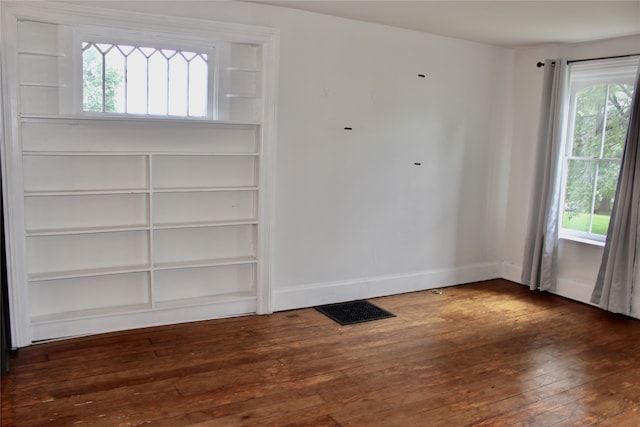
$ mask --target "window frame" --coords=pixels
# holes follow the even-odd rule
[[[73,49],[72,56],[74,73],[71,84],[73,88],[73,103],[72,110],[75,115],[90,117],[101,117],[184,120],[217,120],[220,115],[218,98],[219,90],[220,63],[218,42],[203,39],[151,31],[134,31],[110,27],[92,27],[76,26],[73,30]],[[190,116],[141,114],[110,112],[84,111],[83,106],[83,42],[101,43],[116,45],[125,45],[182,51],[192,51],[206,54],[208,59],[207,112],[206,116]]]
[[[562,170],[561,193],[558,222],[558,233],[560,239],[572,240],[599,246],[603,246],[606,240],[606,235],[597,234],[565,228],[562,226],[565,213],[566,195],[566,190],[568,178],[569,162],[573,160],[580,160],[593,161],[598,168],[604,162],[616,162],[621,165],[621,159],[606,158],[601,156],[597,158],[572,155],[572,151],[576,121],[577,105],[577,95],[581,90],[597,85],[610,84],[635,84],[635,77],[638,65],[638,58],[626,58],[624,59],[600,60],[581,62],[570,64],[569,85],[567,94],[568,106],[565,117],[567,125],[562,148]],[[589,215],[593,216],[594,205],[592,196],[592,204]],[[597,190],[597,180],[592,195],[594,197]]]

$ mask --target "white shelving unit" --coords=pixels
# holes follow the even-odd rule
[[[222,76],[221,87],[223,97],[219,100],[223,117],[234,120],[241,117],[250,120],[259,120],[261,115],[262,93],[262,80],[261,46],[243,43],[231,43],[226,46],[222,46],[222,60],[224,72]]]
[[[3,4],[3,37],[9,46],[5,53],[7,116],[4,177],[8,190],[8,249],[13,344],[21,347],[35,341],[133,328],[270,311],[269,256],[271,187],[275,120],[275,91],[278,31],[267,28],[129,13],[125,22],[117,12],[65,5]],[[122,26],[140,34],[163,32],[165,38],[194,39],[213,44],[215,81],[209,81],[213,98],[210,119],[97,114],[81,113],[78,32],[93,26],[103,35]],[[116,40],[120,30],[112,32]]]
[[[147,131],[149,141],[139,142],[125,152],[120,143],[111,152],[111,121],[103,119],[25,116],[22,122],[24,141],[23,159],[26,238],[31,317],[38,338],[47,338],[45,333],[53,323],[78,321],[90,317],[103,317],[127,313],[181,308],[241,299],[255,312],[257,289],[258,242],[260,222],[258,216],[260,145],[258,139],[260,125],[181,121],[168,126],[161,118],[151,127],[148,119],[118,121],[118,133],[132,135]],[[185,135],[194,129],[197,136],[205,126],[210,143],[194,143],[187,152],[174,138],[178,126]],[[95,151],[87,151],[81,141],[90,134]]]

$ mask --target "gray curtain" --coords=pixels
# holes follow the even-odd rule
[[[640,145],[639,141],[640,129],[640,66],[637,74],[629,124],[614,201],[612,213],[607,235],[602,261],[591,301],[606,310],[629,315],[631,311],[632,294],[637,263],[638,233],[638,226],[640,202]]]
[[[546,60],[544,68],[544,79],[538,140],[533,190],[531,195],[528,231],[523,262],[523,268],[521,280],[533,290],[555,290],[557,263],[558,229],[558,219],[561,194],[561,182],[562,142],[566,129],[564,117],[567,104],[566,93],[568,89],[568,67],[566,58],[565,59]]]

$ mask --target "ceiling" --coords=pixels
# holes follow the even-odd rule
[[[450,0],[446,1],[406,0],[342,0],[338,1],[296,0],[277,1],[257,0],[258,2],[381,24],[450,37],[509,47],[549,43],[573,43],[640,34],[640,0],[630,1],[585,1],[581,0],[561,1],[546,0],[532,1],[518,0],[486,1],[482,0],[468,1]]]

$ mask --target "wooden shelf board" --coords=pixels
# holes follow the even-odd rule
[[[24,195],[27,197],[50,196],[81,195],[96,195],[119,194],[141,194],[148,193],[149,189],[88,189],[66,190],[25,190]]]
[[[136,305],[129,305],[97,308],[82,310],[49,314],[47,315],[35,316],[31,318],[31,323],[41,323],[74,319],[78,319],[90,317],[102,316],[112,314],[126,313],[148,311],[152,309],[151,304],[138,304]]]
[[[54,151],[32,150],[24,150],[22,155],[29,156],[64,156],[68,157],[73,156],[117,156],[121,157],[126,156],[148,156],[150,152],[130,151],[102,151],[98,150],[90,151],[78,151],[58,150]]]
[[[256,186],[228,186],[220,187],[207,186],[203,187],[159,187],[153,188],[152,192],[165,193],[174,193],[197,192],[210,192],[233,191],[257,191],[259,188]]]
[[[19,49],[17,53],[20,55],[46,56],[49,57],[65,57],[66,55],[65,53],[61,52],[55,52],[39,51],[33,50]]]
[[[192,118],[165,117],[123,114],[114,114],[112,115],[103,113],[101,114],[65,115],[21,114],[21,121],[24,123],[79,122],[108,122],[115,123],[120,125],[124,124],[141,125],[152,123],[154,124],[181,125],[189,126],[194,125],[213,125],[228,126],[234,128],[242,127],[253,128],[262,124],[258,121],[224,120],[214,120],[206,118]]]
[[[251,157],[256,157],[260,156],[260,152],[152,152],[150,155],[158,157],[164,156],[168,157],[173,156],[184,156],[182,157],[190,156],[194,157],[205,156],[213,157],[218,156],[227,156],[231,157],[236,156],[242,157],[246,156]]]
[[[256,73],[260,73],[262,69],[257,68],[243,67],[230,66],[225,68],[229,71],[239,72]]]
[[[23,87],[39,87],[60,88],[64,88],[68,87],[64,84],[56,83],[34,82],[31,82],[23,81],[18,84]]]
[[[53,272],[35,273],[29,274],[28,278],[30,282],[77,278],[131,273],[146,272],[151,270],[150,266],[146,265],[135,265],[131,266],[123,266],[88,269],[71,270],[65,271]]]
[[[257,263],[257,257],[236,257],[234,258],[212,259],[166,262],[159,262],[154,264],[154,270],[158,271],[165,270],[184,269],[195,268],[214,267],[236,265],[253,264]]]
[[[209,157],[231,157],[235,156],[240,157],[258,157],[262,154],[258,152],[207,152],[155,151],[103,151],[99,150],[89,151],[75,151],[59,150],[53,151],[31,150],[24,150],[22,155],[29,156],[65,156],[69,157],[74,156],[112,156],[116,157],[121,156],[151,156],[155,157],[170,156],[189,156],[198,157],[202,156]]]
[[[110,226],[88,227],[61,228],[57,229],[47,229],[27,230],[26,234],[28,237],[43,236],[66,235],[79,234],[106,233],[111,232],[142,231],[150,230],[149,225],[130,225],[128,226]]]
[[[231,293],[198,297],[166,301],[155,301],[154,306],[159,309],[191,306],[197,306],[215,303],[223,303],[235,301],[248,300],[257,299],[255,292],[237,292],[235,293]]]
[[[260,99],[260,96],[248,94],[232,93],[228,93],[224,95],[226,98],[235,99]]]
[[[239,219],[237,220],[230,220],[208,221],[185,222],[181,223],[158,223],[154,224],[153,228],[157,230],[168,229],[195,228],[217,227],[222,226],[249,225],[255,225],[259,223],[256,219]]]

